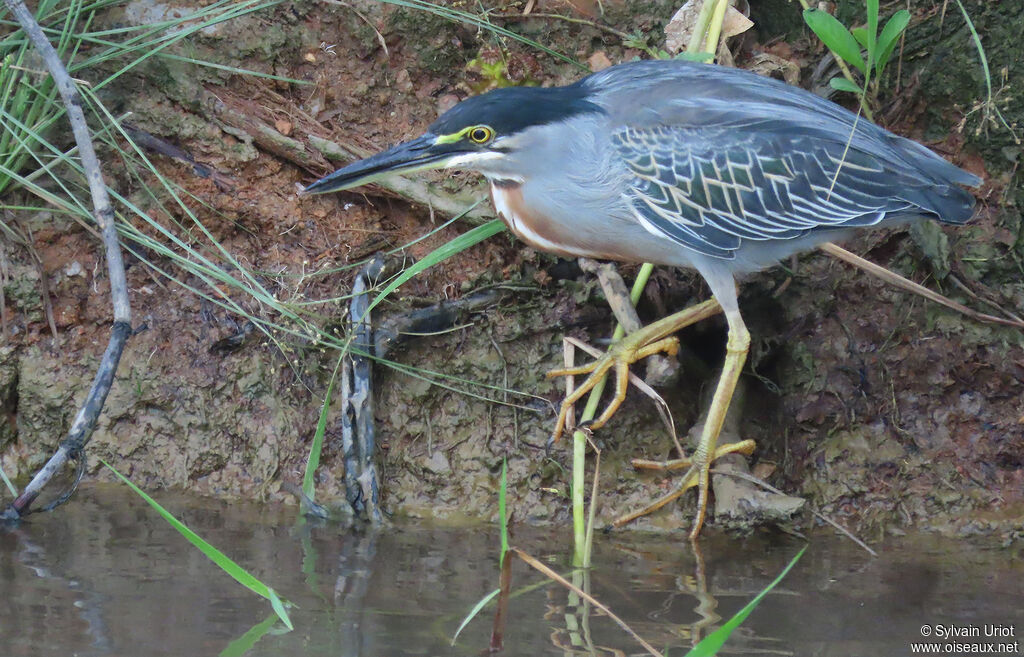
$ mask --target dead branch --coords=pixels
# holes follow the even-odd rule
[[[110,339],[87,397],[75,418],[66,438],[61,442],[56,452],[11,505],[0,517],[6,521],[15,521],[28,512],[30,506],[54,474],[62,470],[69,459],[78,457],[89,437],[109,392],[125,343],[132,332],[130,306],[127,290],[126,276],[118,240],[114,214],[99,163],[82,109],[82,98],[55,50],[45,36],[41,28],[22,0],[3,0],[43,59],[62,97],[91,193],[94,219],[101,229],[105,248],[114,320]]]

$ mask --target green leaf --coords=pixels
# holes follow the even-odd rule
[[[268,586],[245,570],[226,555],[195,533],[165,509],[157,502],[104,460],[99,458],[101,463],[111,471],[154,509],[177,531],[226,573],[242,585],[257,594],[271,601],[272,606],[280,619],[291,629],[292,625],[282,602]]]
[[[863,93],[863,89],[843,77],[835,77],[829,80],[829,83],[832,88],[840,91],[851,92],[849,93],[859,94]]]
[[[850,30],[851,33],[855,38],[861,46],[865,51],[868,47],[868,33],[866,27],[857,27]]]
[[[911,16],[907,10],[899,10],[893,14],[883,29],[878,42],[878,48],[879,52],[877,58],[876,66],[877,74],[880,76],[885,66],[888,62],[893,52],[901,34],[903,33],[909,24]]]
[[[804,21],[826,46],[842,59],[862,72],[866,72],[866,65],[861,53],[861,49],[855,37],[833,16],[824,11],[816,9],[808,9],[803,12]]]
[[[731,634],[747,617],[762,600],[790,571],[807,549],[805,545],[774,580],[752,600],[724,624],[706,637],[684,657],[714,657],[719,651]]]
[[[878,27],[879,5],[879,0],[866,0],[867,14],[867,37],[868,41],[867,48],[869,60],[875,62],[878,53],[877,48]]]

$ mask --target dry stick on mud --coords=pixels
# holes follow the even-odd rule
[[[125,344],[132,331],[130,323],[131,319],[125,272],[119,244],[113,211],[82,109],[82,98],[56,52],[43,33],[38,23],[21,0],[3,0],[44,60],[63,100],[79,152],[92,197],[94,219],[101,229],[105,248],[114,318],[110,341],[104,354],[87,397],[75,418],[66,438],[61,442],[56,452],[20,495],[0,517],[5,520],[16,520],[29,511],[29,507],[52,477],[64,467],[69,459],[78,456],[87,441],[104,404],[109,391]]]

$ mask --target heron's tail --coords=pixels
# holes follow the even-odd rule
[[[917,171],[920,177],[920,186],[911,191],[909,200],[941,222],[955,224],[963,224],[970,220],[974,213],[975,196],[961,186],[978,187],[982,182],[981,178],[954,165],[921,144],[907,139],[893,136],[901,154]]]
[[[969,221],[974,214],[975,204],[975,196],[967,190],[959,186],[947,185],[938,185],[918,190],[922,200],[918,204],[940,222],[954,224],[963,224]],[[966,175],[971,175],[958,169],[957,170]],[[979,179],[975,184],[981,183]]]

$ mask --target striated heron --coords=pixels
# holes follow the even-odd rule
[[[737,304],[736,277],[770,266],[786,256],[843,237],[853,229],[928,218],[961,225],[973,215],[974,197],[959,185],[977,186],[981,179],[954,166],[921,145],[895,135],[818,96],[780,82],[740,70],[676,60],[634,62],[611,67],[565,87],[499,89],[462,101],[435,121],[422,136],[341,169],[306,187],[309,194],[342,190],[397,173],[447,167],[475,171],[487,177],[496,211],[519,238],[536,248],[561,255],[696,268],[715,297],[658,321],[616,342],[601,359],[585,367],[556,371],[552,375],[591,374],[562,404],[553,437],[564,432],[567,410],[613,368],[616,375],[616,396],[591,427],[598,428],[608,421],[625,396],[629,365],[650,354],[675,348],[674,331],[722,310],[728,323],[726,359],[699,442],[681,488],[699,487],[698,513],[691,536],[699,534],[707,504],[710,464],[725,453],[753,451],[753,441],[717,446],[717,439],[751,341]]]

